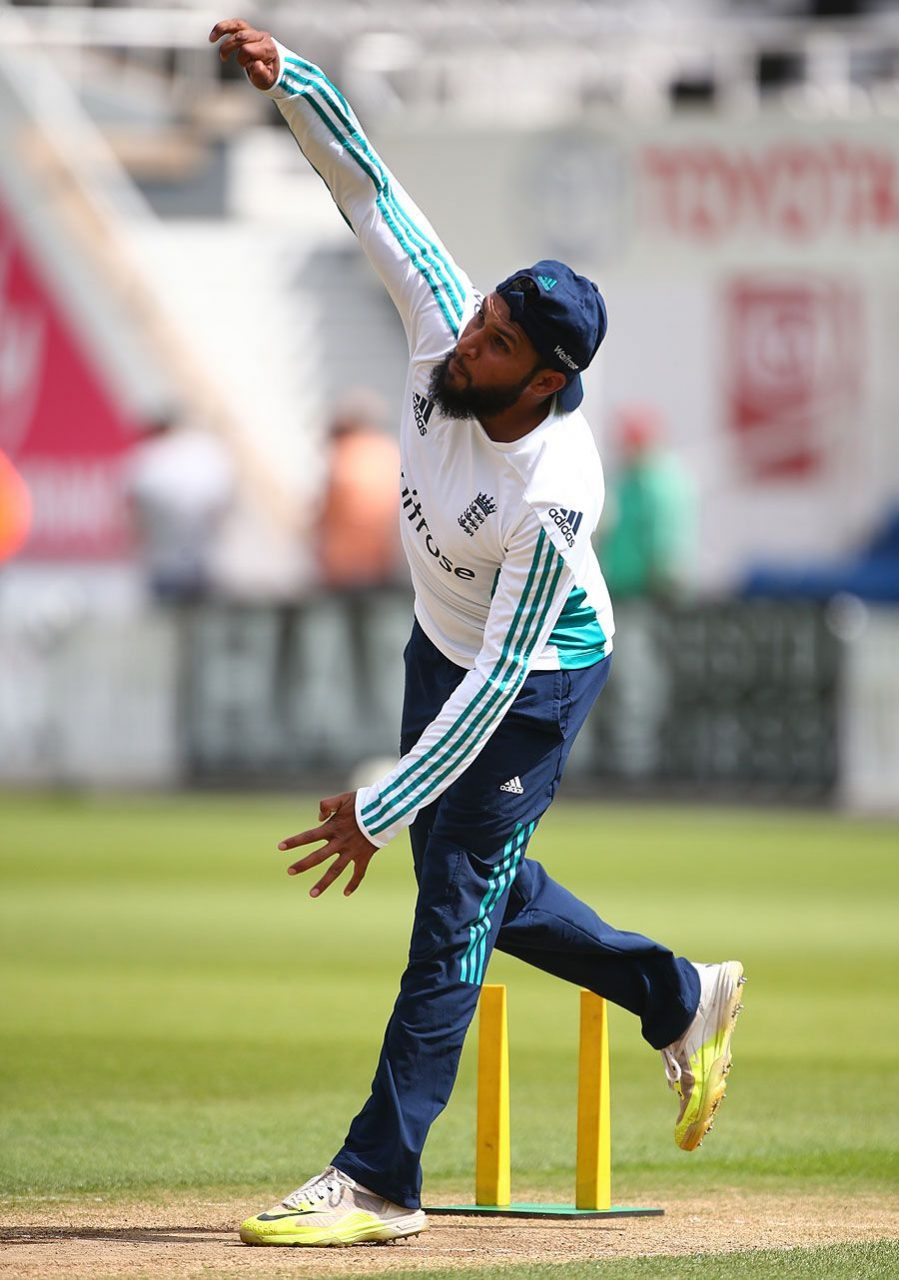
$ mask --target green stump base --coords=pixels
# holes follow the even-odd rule
[[[605,1210],[579,1209],[570,1204],[513,1203],[506,1206],[464,1205],[443,1205],[426,1207],[426,1213],[435,1216],[503,1216],[533,1218],[583,1218],[594,1219],[633,1216],[662,1216],[664,1212],[663,1208],[622,1206],[614,1205]]]

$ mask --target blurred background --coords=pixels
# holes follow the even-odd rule
[[[482,290],[537,257],[558,256],[597,279],[609,303],[610,334],[588,379],[586,408],[606,466],[608,501],[596,544],[617,606],[616,675],[571,759],[571,786],[595,793],[835,804],[863,814],[899,810],[899,4],[873,0],[687,0],[331,1],[326,5],[270,4],[243,11],[324,68],[350,99],[382,154]],[[396,749],[410,595],[396,543],[396,436],[405,372],[405,340],[390,302],[272,106],[205,43],[220,11],[198,4],[13,4],[0,0],[0,784],[10,788],[152,788],[339,785]]]

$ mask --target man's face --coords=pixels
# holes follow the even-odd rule
[[[510,320],[509,306],[499,294],[493,293],[488,296],[459,337],[456,347],[448,353],[432,372],[429,393],[445,416],[456,419],[489,418],[514,406],[544,364],[521,328]]]

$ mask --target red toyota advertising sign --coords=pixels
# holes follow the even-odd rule
[[[743,281],[732,284],[727,295],[728,331],[728,401],[730,425],[744,470],[758,479],[814,473],[827,458],[831,424],[851,419],[860,392],[862,348],[860,297],[854,287],[827,281],[800,283],[759,283]]]
[[[641,149],[636,169],[639,186],[638,202],[646,231],[702,245],[755,237],[770,243],[785,242],[795,246],[812,245],[823,238],[840,239],[850,243],[878,237],[894,238],[899,230],[899,160],[893,144],[883,145],[876,138],[859,142],[837,137],[786,139],[751,146],[694,141],[683,144],[654,143]]]
[[[0,448],[7,453],[27,485],[32,505],[32,530],[20,555],[30,559],[110,560],[128,553],[129,536],[122,482],[122,463],[136,436],[136,425],[120,410],[71,320],[63,311],[5,207],[0,202]]]

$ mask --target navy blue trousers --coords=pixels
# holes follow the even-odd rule
[[[494,947],[559,977],[597,992],[641,1018],[643,1036],[655,1048],[665,1047],[682,1034],[694,1016],[699,998],[699,977],[691,964],[642,935],[616,930],[556,881],[525,852],[536,824],[553,799],[574,739],[609,675],[611,656],[584,670],[530,672],[509,712],[474,762],[432,805],[420,812],[410,832],[418,892],[408,962],[386,1033],[370,1097],[352,1124],[333,1165],[391,1201],[414,1209],[420,1205],[421,1155],[429,1129],[450,1098],[465,1035],[474,1012],[489,957]],[[432,646],[417,623],[405,652],[406,678],[401,749],[408,752],[466,673]]]

